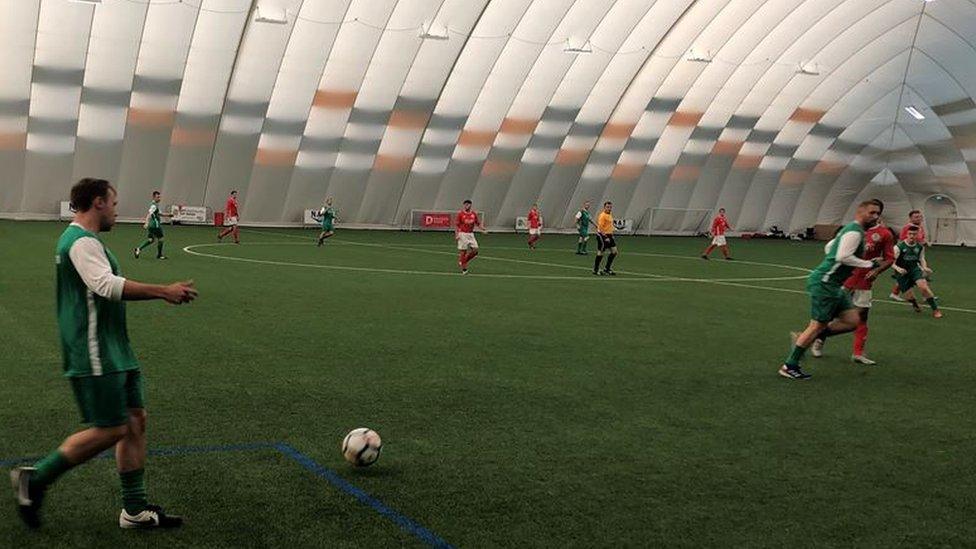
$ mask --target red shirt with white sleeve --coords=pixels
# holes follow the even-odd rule
[[[456,223],[457,232],[462,233],[473,233],[474,229],[479,223],[479,221],[477,213],[473,211],[465,211],[463,210],[458,212]]]
[[[541,220],[539,212],[536,210],[530,210],[528,214],[528,219],[529,227],[533,229],[537,229],[541,227]]]
[[[238,217],[238,209],[236,199],[233,197],[228,197],[225,207],[225,215],[228,217]]]
[[[713,236],[723,236],[730,227],[726,217],[723,215],[719,215],[714,218],[711,228],[711,232]]]
[[[861,258],[868,260],[881,257],[886,261],[894,261],[894,251],[895,239],[889,227],[875,226],[865,232],[864,239],[864,251]],[[844,283],[845,288],[853,290],[871,290],[874,280],[868,279],[867,275],[873,268],[871,268],[857,268]]]

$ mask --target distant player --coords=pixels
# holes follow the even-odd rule
[[[233,235],[235,244],[240,244],[239,235],[239,218],[237,198],[237,190],[232,190],[225,204],[224,219],[224,224],[226,228],[218,234],[218,241],[221,241],[224,236]]]
[[[807,290],[811,299],[811,319],[806,329],[800,334],[796,335],[792,350],[778,372],[783,377],[798,380],[808,379],[812,376],[802,371],[800,361],[807,348],[817,339],[849,332],[855,330],[859,321],[859,316],[848,292],[841,286],[856,268],[874,268],[880,260],[870,261],[859,258],[864,249],[864,230],[875,226],[883,209],[883,203],[876,199],[860,203],[857,208],[854,221],[842,227],[834,238],[825,247],[825,258],[811,273],[807,280]]]
[[[578,233],[577,255],[588,255],[586,247],[589,236],[589,227],[593,224],[592,217],[589,210],[591,201],[587,200],[583,202],[581,209],[575,214],[575,222]]]
[[[463,202],[463,208],[456,214],[456,225],[455,238],[459,252],[458,263],[462,274],[467,274],[470,261],[474,259],[479,253],[479,246],[473,232],[476,228],[483,233],[486,232],[484,227],[476,212],[472,210],[472,203],[470,199]]]
[[[593,274],[615,276],[616,273],[612,270],[612,264],[618,252],[614,237],[614,224],[612,214],[612,202],[606,201],[597,219],[598,249],[595,260]],[[600,268],[604,253],[607,257],[605,268],[601,272]]]
[[[181,526],[182,518],[167,515],[159,506],[149,504],[144,479],[147,416],[143,399],[143,381],[138,360],[130,345],[126,323],[125,301],[161,299],[173,304],[188,303],[198,296],[192,282],[179,282],[164,286],[145,284],[121,277],[118,262],[100,239],[99,233],[111,230],[116,220],[117,193],[107,180],[85,178],[72,187],[70,198],[75,214],[73,221],[61,235],[56,250],[57,315],[62,347],[64,372],[70,383],[84,423],[91,426],[70,436],[55,450],[31,467],[17,467],[10,472],[20,516],[30,529],[40,527],[40,510],[46,491],[64,473],[113,448],[120,481],[123,506],[119,519],[119,527],[147,529]],[[76,500],[83,505],[89,502]]]
[[[537,204],[533,204],[527,216],[529,227],[529,233],[528,244],[529,248],[533,250],[536,248],[536,244],[541,237],[542,223],[541,215]]]
[[[317,246],[322,246],[325,240],[335,234],[334,227],[334,223],[337,219],[335,210],[332,205],[333,201],[333,197],[328,197],[325,201],[324,206],[318,211],[316,216],[319,220],[321,225],[321,231],[317,241]]]
[[[924,217],[920,210],[916,210],[909,211],[909,221],[902,228],[897,239],[900,241],[906,240],[909,227],[918,227],[918,232],[917,241],[925,246],[930,246],[926,239],[926,235],[924,227]],[[901,291],[897,282],[893,288],[889,298],[902,302],[907,301],[900,296]]]
[[[726,260],[732,260],[727,243],[725,234],[731,227],[726,217],[724,208],[720,208],[711,225],[711,233],[713,237],[711,244],[707,247],[701,255],[702,259],[708,260],[710,254],[716,247],[720,247],[723,255]]]
[[[896,244],[894,252],[895,258],[894,270],[896,271],[895,277],[899,291],[905,295],[904,300],[911,303],[916,312],[922,310],[912,292],[913,288],[918,287],[926,301],[932,310],[934,318],[942,318],[943,314],[938,307],[937,301],[926,278],[932,272],[926,261],[924,246],[918,239],[921,227],[911,226],[906,230],[906,239]]]
[[[134,249],[134,255],[137,260],[143,249],[156,242],[157,246],[157,259],[165,260],[167,257],[163,255],[164,237],[161,220],[162,217],[172,217],[172,214],[166,214],[161,212],[159,206],[161,199],[161,193],[158,191],[152,191],[152,198],[143,226],[147,231],[147,239]]]
[[[851,295],[852,301],[859,313],[859,322],[854,333],[852,362],[865,365],[876,365],[875,361],[867,357],[864,352],[868,335],[868,318],[872,303],[872,287],[879,274],[890,267],[894,262],[894,254],[895,236],[892,230],[879,220],[878,224],[865,232],[863,259],[870,260],[880,257],[881,263],[872,268],[857,268],[844,283],[844,287]],[[823,354],[824,339],[816,339],[811,348],[811,355],[818,358]]]

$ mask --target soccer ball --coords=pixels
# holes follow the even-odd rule
[[[368,428],[362,427],[350,431],[345,437],[342,443],[342,451],[344,459],[353,465],[363,467],[371,465],[377,461],[380,455],[382,448],[382,442],[378,433]]]

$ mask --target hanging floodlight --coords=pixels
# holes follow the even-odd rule
[[[811,62],[804,62],[799,65],[797,72],[798,74],[818,76],[821,74],[820,68],[819,64]]]
[[[592,45],[588,40],[583,42],[582,44],[573,44],[571,40],[568,37],[564,44],[563,50],[565,53],[578,54],[589,54],[593,52]]]
[[[926,118],[924,114],[919,111],[916,107],[912,106],[905,107],[905,111],[915,119],[920,121]]]
[[[425,21],[421,27],[419,35],[420,38],[426,40],[449,40],[449,34],[446,26],[435,26],[432,21]]]
[[[271,2],[261,2],[255,9],[253,22],[284,25],[288,23],[287,12],[285,6]]]
[[[692,49],[688,51],[686,58],[687,61],[705,63],[712,63],[712,57],[711,52],[705,51],[704,52]]]
[[[102,0],[68,0],[69,2],[93,5],[100,4]]]

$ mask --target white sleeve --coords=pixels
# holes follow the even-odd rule
[[[861,242],[862,237],[858,232],[851,231],[842,235],[839,243],[835,260],[845,265],[863,268],[869,268],[874,266],[873,262],[856,257],[855,254],[858,246]]]
[[[582,215],[580,211],[578,211],[575,216],[575,218],[577,221],[581,219]]]
[[[92,237],[84,237],[76,240],[69,251],[69,256],[75,269],[88,288],[94,293],[104,298],[114,301],[121,301],[124,287],[125,279],[112,273],[111,267],[103,246],[98,240]]]
[[[895,259],[897,259],[900,255],[900,248],[897,246],[893,246],[893,254]]]

